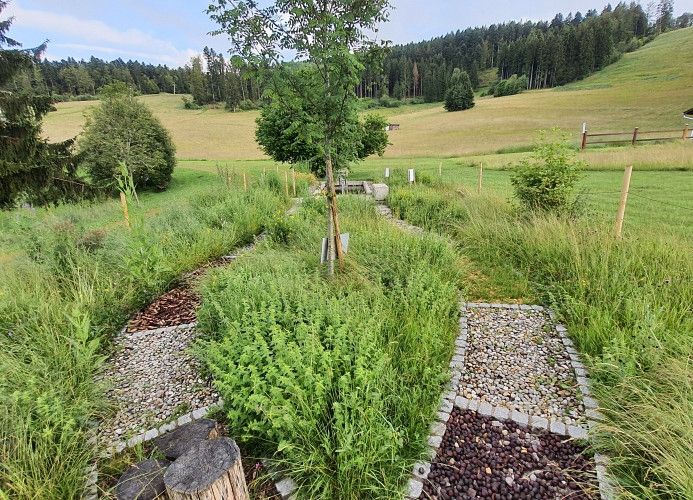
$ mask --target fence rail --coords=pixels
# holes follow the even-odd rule
[[[680,139],[684,140],[689,139],[693,139],[693,130],[685,126],[681,129],[653,130],[641,131],[637,126],[633,131],[621,132],[607,132],[589,133],[587,129],[587,124],[583,124],[581,147],[582,150],[586,149],[588,145],[597,144],[609,144],[630,143],[634,145],[638,142],[673,140]],[[672,137],[672,135],[653,137],[642,137],[643,135],[660,134],[674,134],[678,134]],[[590,140],[590,138],[597,138],[607,138],[606,139]],[[627,137],[620,140],[619,136]]]

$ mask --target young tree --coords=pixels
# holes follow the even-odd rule
[[[276,0],[263,8],[254,0],[218,0],[207,8],[211,18],[221,26],[214,34],[227,34],[233,45],[233,49],[249,66],[257,69],[272,82],[282,79],[299,99],[309,103],[313,115],[306,122],[311,130],[304,132],[314,137],[325,165],[329,217],[328,246],[330,256],[335,255],[342,266],[343,260],[334,179],[333,161],[339,148],[351,134],[356,110],[356,89],[364,68],[355,55],[355,51],[374,50],[377,46],[369,38],[387,18],[390,6],[389,0],[356,1],[352,0],[318,0],[312,3],[301,0]],[[308,62],[315,70],[320,85],[301,85],[283,60],[283,54],[291,52],[297,60]],[[282,98],[280,85],[276,85],[277,98]]]
[[[474,106],[474,95],[470,79],[467,73],[458,68],[454,68],[449,87],[445,94],[445,101],[444,106],[447,111],[456,111],[469,109]]]
[[[89,173],[93,182],[101,188],[113,190],[116,185],[120,164],[124,163],[132,176],[136,187],[163,190],[168,186],[175,164],[175,148],[168,132],[146,106],[134,97],[131,90],[121,81],[104,87],[101,92],[101,105],[93,109],[87,119],[83,136],[79,143],[82,160],[81,164]]]
[[[0,21],[0,208],[9,208],[21,200],[33,203],[49,203],[77,197],[88,192],[88,187],[78,179],[76,166],[71,150],[73,140],[51,144],[41,137],[41,119],[52,107],[50,96],[39,96],[11,90],[5,87],[17,73],[31,69],[45,48],[45,44],[35,49],[19,50],[20,44],[6,35],[12,23],[12,18]],[[0,0],[0,14],[6,7],[8,2]]]

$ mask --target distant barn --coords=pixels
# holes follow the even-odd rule
[[[400,125],[398,124],[388,124],[386,128],[386,131],[398,130],[400,129]]]

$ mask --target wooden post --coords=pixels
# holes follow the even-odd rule
[[[477,194],[481,194],[482,189],[483,171],[483,163],[480,163],[479,171],[478,175],[478,179]]]
[[[438,169],[439,177],[442,177],[442,162],[443,161],[439,162],[439,167]]]
[[[243,181],[244,191],[247,191],[247,181],[246,174],[247,173],[243,172]]]
[[[688,126],[684,127],[682,135],[682,139],[685,140],[687,138],[688,132]]]
[[[634,130],[632,140],[632,145],[635,145],[637,140],[638,134],[638,128],[637,126]]]
[[[276,172],[278,175],[279,171],[278,164],[276,164]]]
[[[245,479],[240,452],[237,445],[232,439],[224,437],[218,439],[202,441],[172,463],[164,474],[164,483],[169,500],[214,500],[218,499],[249,500],[249,494]]]
[[[128,206],[126,197],[124,192],[120,191],[120,203],[122,208],[125,221],[128,228],[131,228],[130,224]]]
[[[293,197],[295,198],[297,193],[296,190],[296,173],[295,169],[292,169],[292,179]]]
[[[587,143],[587,123],[585,122],[584,121],[582,131],[582,135],[581,150],[585,150]]]
[[[289,195],[288,178],[288,171],[285,171],[285,193],[288,198]]]
[[[618,211],[615,226],[615,233],[617,238],[621,238],[627,199],[629,190],[629,186],[633,167],[629,166],[625,168],[623,180]]]

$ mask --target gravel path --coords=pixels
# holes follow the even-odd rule
[[[561,339],[556,333],[553,323],[545,311],[497,308],[468,308],[466,311],[469,331],[465,365],[459,385],[459,394],[470,400],[477,399],[504,408],[563,422],[568,425],[583,425],[587,421],[570,358]]]
[[[596,498],[598,489],[594,465],[583,453],[584,447],[568,438],[541,431],[524,428],[511,421],[501,422],[472,411],[455,408],[452,412],[441,445],[431,467],[421,498],[442,499],[481,498],[497,499],[516,498],[560,498],[581,499]]]
[[[110,386],[106,396],[116,407],[116,412],[99,426],[101,442],[107,447],[155,427],[191,411],[206,407],[218,401],[219,396],[199,374],[199,365],[188,349],[196,335],[195,326],[182,326],[140,332],[122,332],[115,341],[117,351],[109,362],[109,367],[105,375]]]
[[[385,217],[390,220],[393,224],[406,231],[417,234],[423,234],[424,230],[420,227],[409,224],[403,220],[398,218],[395,218],[391,210],[387,205],[381,204],[376,204],[376,211],[381,215]]]

